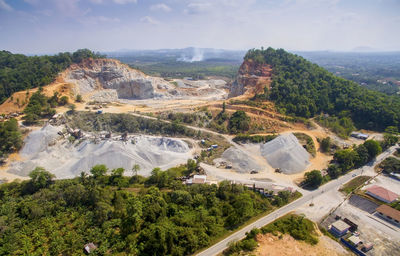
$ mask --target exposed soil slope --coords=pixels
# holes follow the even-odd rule
[[[266,65],[260,65],[251,60],[245,60],[242,64],[238,72],[237,78],[232,85],[230,89],[229,97],[234,97],[242,95],[249,97],[249,96],[253,96],[257,93],[262,93],[265,87],[270,87],[271,79],[271,73],[272,71],[270,66],[265,64]]]
[[[265,235],[260,235],[256,237],[259,243],[259,247],[254,251],[255,255],[260,256],[279,256],[283,255],[290,256],[324,256],[329,255],[333,256],[346,255],[352,255],[349,253],[337,243],[329,238],[324,236],[319,237],[319,242],[317,245],[313,246],[304,242],[296,240],[289,235],[285,234],[280,238],[269,233]]]

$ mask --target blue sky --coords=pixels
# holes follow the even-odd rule
[[[0,0],[0,49],[22,53],[53,53],[63,51],[73,51],[79,48],[88,48],[98,51],[113,51],[123,49],[149,49],[195,47],[206,47],[228,49],[245,49],[263,46],[269,46],[294,50],[325,50],[348,51],[361,46],[383,51],[400,50],[400,0],[183,0],[4,0]]]

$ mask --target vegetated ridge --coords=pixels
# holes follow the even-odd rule
[[[246,73],[252,77],[252,70],[260,70],[263,68],[272,68],[272,82],[270,86],[267,82],[262,93],[265,98],[274,102],[276,106],[281,112],[307,118],[313,117],[319,114],[324,113],[331,115],[344,116],[351,118],[357,127],[370,129],[383,130],[389,126],[400,126],[400,98],[393,96],[388,96],[384,94],[366,89],[353,82],[337,77],[317,65],[310,62],[299,56],[287,52],[282,49],[277,50],[270,48],[266,49],[255,49],[249,50],[245,57],[245,63],[252,63],[253,69]],[[247,67],[242,65],[236,84],[231,90],[231,96],[245,93],[249,90],[247,82],[242,80],[244,67]],[[261,94],[259,90],[256,90],[256,94]],[[243,88],[241,92],[239,88]]]
[[[80,49],[73,53],[66,52],[51,56],[26,56],[22,54],[13,54],[7,51],[0,51],[0,103],[2,103],[15,92],[46,85],[52,83],[56,78],[59,72],[63,71],[73,63],[78,63],[87,58],[99,58],[104,56],[86,49]]]

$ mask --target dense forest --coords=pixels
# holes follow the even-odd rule
[[[94,166],[89,175],[82,173],[80,177],[69,180],[53,180],[53,176],[42,168],[36,168],[30,175],[31,179],[27,181],[7,183],[0,186],[0,251],[0,255],[82,255],[84,245],[91,242],[98,246],[93,255],[187,255],[209,245],[230,230],[234,229],[252,217],[281,206],[298,197],[298,193],[280,192],[277,196],[267,197],[239,185],[226,182],[215,185],[199,185],[185,186],[179,178],[196,170],[196,162],[189,159],[187,164],[164,171],[156,168],[148,179],[140,176],[126,177],[122,168],[109,170],[103,165]]]
[[[80,49],[73,53],[66,52],[51,56],[46,55],[42,56],[27,56],[20,54],[13,54],[7,51],[0,51],[0,104],[15,92],[28,89],[46,85],[52,82],[56,78],[57,74],[65,69],[72,63],[78,63],[87,58],[94,58],[105,57],[97,53],[95,53],[87,49]]]
[[[250,59],[261,64],[269,64],[273,69],[273,80],[271,88],[268,92],[268,98],[276,103],[276,106],[283,112],[307,118],[312,117],[321,113],[326,113],[330,115],[345,116],[351,118],[357,127],[370,129],[383,130],[389,126],[400,126],[400,97],[394,96],[388,96],[384,94],[366,89],[353,82],[335,76],[317,65],[310,62],[299,56],[287,52],[282,49],[275,50],[271,48],[264,50],[253,49],[248,52],[245,57],[246,60]]]
[[[22,140],[22,135],[18,127],[18,123],[16,119],[11,119],[9,120],[4,122],[0,122],[0,161],[10,153],[14,152],[20,149],[22,146],[23,141]]]

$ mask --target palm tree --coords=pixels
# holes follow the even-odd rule
[[[132,170],[135,174],[135,176],[138,176],[138,171],[140,170],[140,166],[138,164],[134,164]]]
[[[87,176],[88,176],[86,172],[81,172],[80,176],[80,180],[83,185],[84,183],[85,185],[86,181]]]

